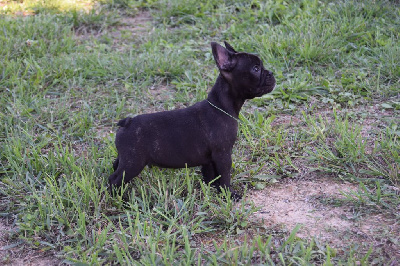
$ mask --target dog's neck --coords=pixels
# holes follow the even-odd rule
[[[209,93],[207,100],[210,102],[236,118],[239,118],[239,113],[245,101],[245,100],[240,97],[236,94],[234,89],[231,86],[220,73],[215,84]]]

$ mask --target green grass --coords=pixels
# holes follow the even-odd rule
[[[124,187],[126,202],[120,196],[111,197],[106,188],[116,151],[113,143],[118,119],[129,115],[180,108],[205,98],[217,75],[209,45],[211,41],[229,41],[237,50],[257,53],[277,78],[277,88],[270,94],[246,103],[241,115],[242,122],[233,156],[233,185],[240,190],[259,189],[287,178],[298,178],[304,170],[359,184],[359,190],[345,193],[343,201],[368,220],[368,215],[379,214],[399,224],[400,150],[400,84],[400,7],[396,1],[291,1],[220,1],[166,0],[136,1],[132,0],[72,1],[9,1],[0,2],[0,215],[18,228],[12,236],[32,248],[50,252],[63,260],[91,264],[295,264],[367,264],[378,261],[388,263],[399,260],[398,251],[382,255],[380,247],[357,248],[349,244],[347,252],[338,252],[327,243],[296,237],[297,229],[277,232],[249,219],[258,208],[244,200],[236,206],[226,196],[203,184],[198,169],[169,170],[147,167],[136,180]],[[133,31],[138,25],[124,20],[144,12],[149,16],[142,31]],[[295,118],[293,122],[275,123],[283,115]],[[398,249],[399,237],[392,236],[391,240]]]

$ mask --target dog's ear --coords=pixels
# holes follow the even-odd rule
[[[237,52],[228,42],[224,41],[225,46],[227,50],[233,53],[237,53]]]
[[[235,66],[237,61],[234,53],[223,47],[217,43],[213,42],[211,43],[212,51],[213,55],[216,63],[219,69],[223,71],[232,71]]]

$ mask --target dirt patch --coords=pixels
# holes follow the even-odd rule
[[[136,16],[132,17],[123,17],[120,22],[121,25],[115,28],[117,30],[113,32],[112,36],[115,37],[121,37],[121,33],[124,31],[128,31],[134,35],[139,36],[144,34],[148,34],[151,27],[151,23],[152,19],[151,13],[147,11],[145,11],[137,14]]]
[[[105,139],[110,137],[110,133],[111,134],[115,133],[112,127],[110,126],[98,126],[94,129],[96,133],[96,138],[101,139]]]
[[[296,125],[300,123],[301,123],[301,119],[295,116],[291,115],[287,115],[283,114],[275,118],[273,122],[272,121],[271,126],[288,125]]]
[[[154,105],[156,105],[165,104],[168,100],[173,98],[175,93],[172,86],[162,83],[149,87],[147,91],[146,98]]]
[[[376,229],[386,224],[382,222],[382,217],[376,216],[369,216],[368,219],[354,219],[354,213],[352,213],[349,206],[339,204],[335,205],[335,201],[339,202],[345,198],[340,191],[347,192],[353,190],[357,190],[357,185],[349,183],[338,183],[330,179],[325,178],[311,181],[309,180],[294,180],[291,182],[277,184],[269,187],[261,191],[254,191],[249,194],[248,198],[254,202],[254,204],[262,209],[254,214],[253,219],[261,221],[268,226],[275,226],[278,224],[290,230],[294,229],[297,224],[303,225],[296,236],[303,238],[315,238],[323,241],[329,244],[333,247],[339,247],[348,246],[348,242],[343,240],[343,236],[349,234],[364,238],[369,238],[371,234],[371,228]],[[324,201],[328,204],[320,203]]]
[[[12,226],[8,226],[3,220],[0,220],[0,264],[3,265],[24,266],[31,265],[40,266],[44,266],[61,265],[62,261],[47,252],[42,251],[33,249],[25,245],[22,240],[12,238],[14,228]]]
[[[91,47],[97,45],[97,44],[89,40],[93,38],[99,40],[100,43],[106,43],[110,45],[111,49],[121,51],[123,51],[147,40],[147,38],[154,29],[152,26],[152,19],[151,13],[147,11],[143,11],[133,15],[124,15],[117,19],[117,25],[110,26],[96,30],[91,30],[84,26],[78,28],[75,32],[76,39],[80,41],[86,42],[87,49],[91,49]]]
[[[120,20],[119,25],[111,29],[109,36],[112,40],[112,48],[121,51],[131,47],[136,44],[144,42],[153,30],[152,25],[152,19],[151,13],[147,11],[142,12],[138,13],[134,16],[123,16]]]

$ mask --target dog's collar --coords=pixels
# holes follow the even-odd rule
[[[235,117],[231,115],[227,112],[213,104],[208,100],[206,101],[213,107],[222,112],[228,116],[232,118],[238,122],[239,124],[240,120],[241,119],[235,118]]]

